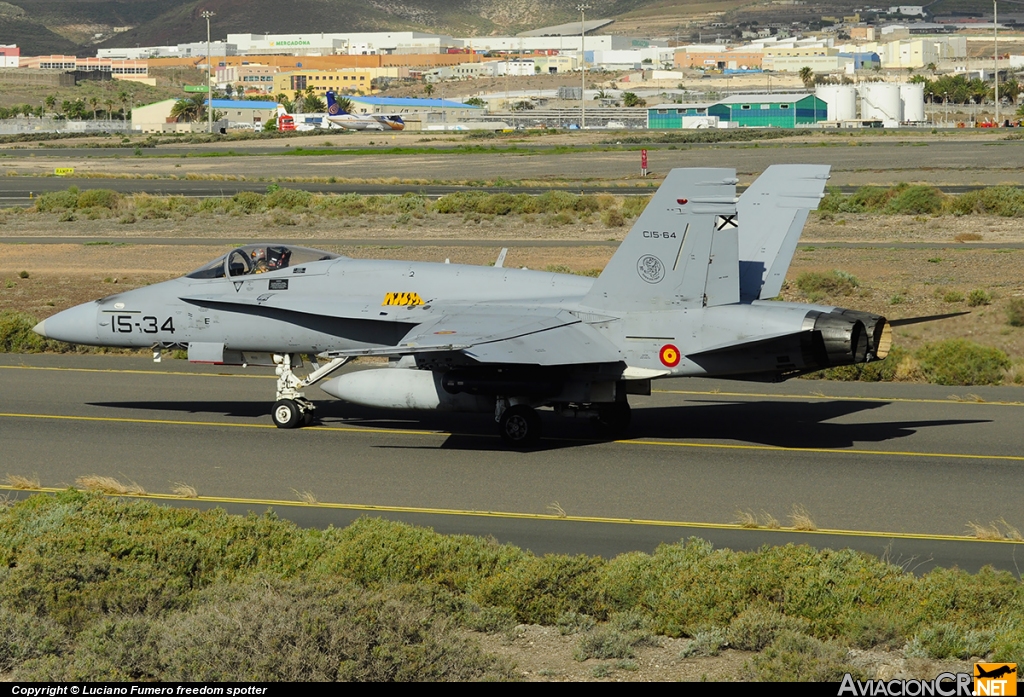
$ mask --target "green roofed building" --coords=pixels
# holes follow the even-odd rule
[[[799,93],[790,94],[738,95],[726,98],[709,107],[708,114],[718,117],[721,122],[732,122],[741,127],[761,127],[794,128],[827,120],[827,104],[813,94]]]

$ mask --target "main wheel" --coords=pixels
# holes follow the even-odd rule
[[[628,402],[616,402],[609,404],[600,406],[598,410],[598,416],[596,424],[602,434],[609,435],[614,437],[622,434],[627,430],[631,422],[631,409]]]
[[[308,408],[302,412],[302,417],[301,422],[303,426],[311,426],[315,421],[315,414],[313,408]]]
[[[518,447],[526,447],[535,443],[540,439],[541,423],[539,417],[534,409],[525,405],[515,405],[505,410],[499,420],[499,430],[501,438],[508,444]]]
[[[272,410],[272,418],[275,424],[278,428],[289,429],[297,427],[302,419],[302,413],[295,401],[288,399],[283,399],[276,402]]]

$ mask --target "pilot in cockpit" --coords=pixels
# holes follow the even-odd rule
[[[260,247],[253,249],[250,255],[252,264],[250,274],[260,274],[269,271],[277,270],[287,267],[289,263],[291,255],[291,251],[287,247],[279,246],[269,246],[265,248]]]

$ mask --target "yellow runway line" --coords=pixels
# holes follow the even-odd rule
[[[214,497],[202,496],[190,498],[161,494],[103,494],[110,497],[158,501],[193,502],[258,506],[281,506],[369,512],[403,513],[559,522],[593,523],[694,529],[704,529],[810,535],[827,535],[895,539],[1015,544],[1024,544],[1022,540],[986,540],[965,536],[837,529],[820,529],[811,531],[797,530],[790,528],[749,528],[736,524],[729,524],[649,519],[632,519],[596,516],[564,516],[503,511],[482,511],[423,507],[333,503],[319,502],[312,504],[297,501],[233,497]],[[29,490],[0,485],[0,491],[32,493],[57,493],[67,489],[47,487]]]
[[[883,397],[868,397],[815,394],[783,394],[707,391],[667,390],[654,389],[655,394],[671,394],[701,396],[736,397],[753,398],[773,398],[819,400],[838,400],[880,402],[891,402],[952,405],[979,405],[1024,407],[1024,402],[1008,401],[980,401],[959,397],[955,398],[941,399]]]

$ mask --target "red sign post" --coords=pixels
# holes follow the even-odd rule
[[[641,149],[641,176],[646,177],[648,172],[648,154],[646,149]]]

